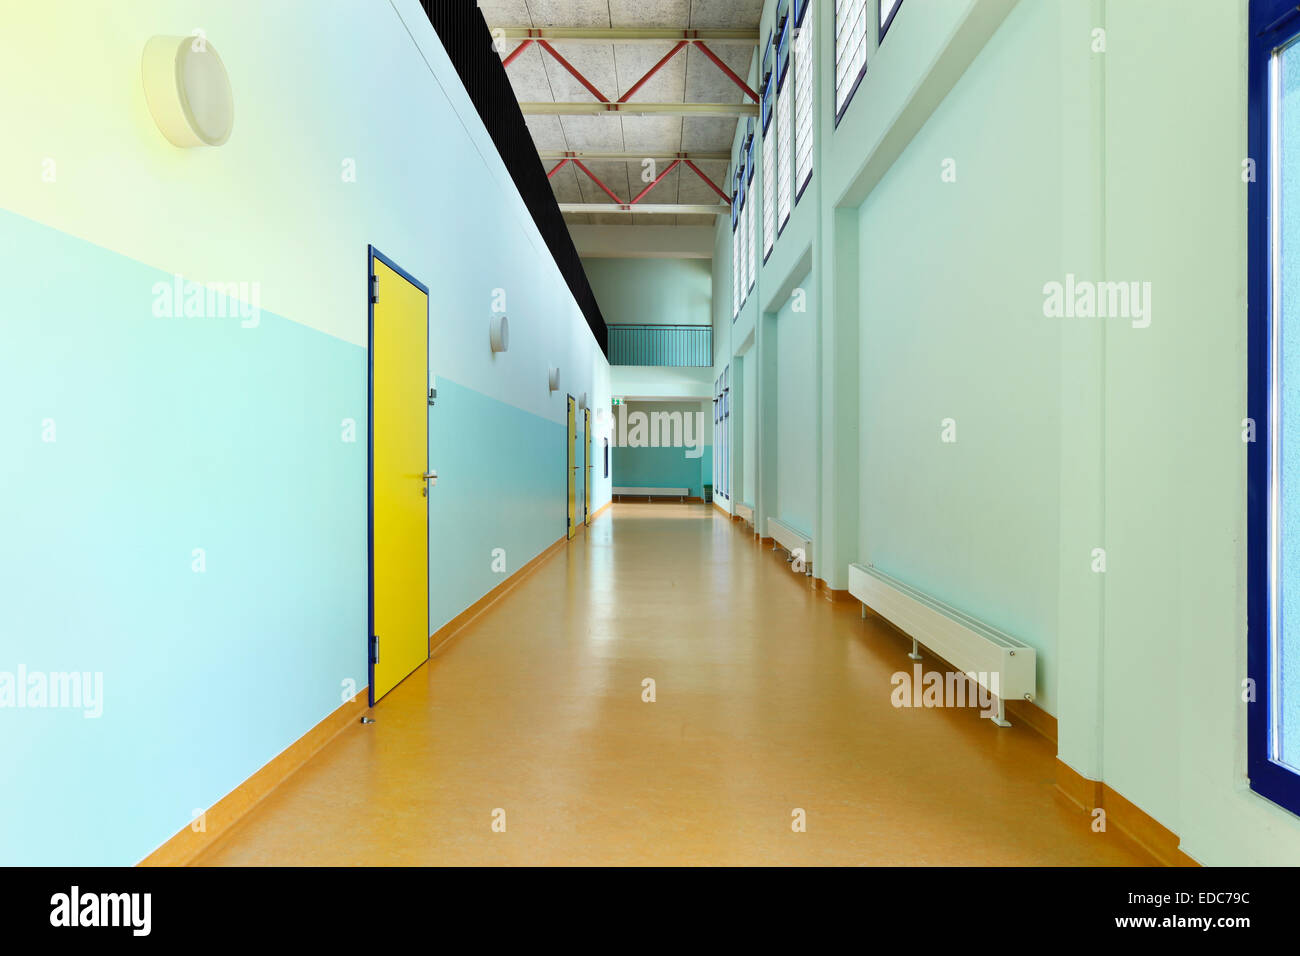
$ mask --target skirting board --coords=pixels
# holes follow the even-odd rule
[[[204,813],[202,819],[203,832],[196,831],[193,824],[185,827],[140,862],[139,866],[184,866],[190,864],[204,851],[230,830],[281,783],[292,775],[321,750],[336,736],[368,710],[368,688],[361,688],[351,700],[343,704]]]
[[[1098,808],[1104,809],[1107,826],[1113,826],[1135,842],[1161,865],[1175,867],[1197,867],[1201,865],[1180,849],[1180,838],[1140,808],[1104,783],[1086,778],[1058,758],[1056,788],[1065,799],[1088,815]]]
[[[1056,748],[1058,727],[1057,719],[1034,702],[1023,700],[1005,700],[1008,716],[1019,720],[1025,726],[1042,736]],[[867,606],[867,613],[906,640],[911,641],[910,637],[890,621]],[[948,668],[954,670],[953,665],[934,654],[927,647],[926,652]],[[849,600],[856,600],[849,594]]]
[[[834,589],[830,587],[824,579],[816,578],[815,581],[817,590],[822,593],[823,597],[827,600],[833,602],[847,602],[855,600],[847,589]]]
[[[269,762],[206,812],[203,817],[203,832],[196,832],[191,825],[184,828],[140,862],[139,866],[181,866],[189,864],[233,827],[280,784],[298,770],[346,727],[368,710],[368,688],[361,688],[351,700],[341,706]],[[430,656],[466,625],[517,584],[533,570],[568,541],[561,538],[430,637]],[[593,521],[610,508],[608,503],[591,515]]]
[[[1098,806],[1106,811],[1107,823],[1121,831],[1162,866],[1200,866],[1195,860],[1180,850],[1180,838],[1137,806],[1104,783],[1083,777],[1057,757],[1056,790],[1068,801],[1090,815]],[[1021,724],[1042,736],[1056,748],[1058,738],[1058,720],[1032,701],[1008,700],[1006,706],[1014,727]],[[886,619],[868,609],[870,614],[906,640],[911,639]],[[943,666],[952,667],[946,661]]]

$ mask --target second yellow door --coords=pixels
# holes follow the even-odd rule
[[[567,430],[566,435],[567,459],[567,538],[572,539],[576,532],[576,483],[577,465],[575,459],[576,419],[576,404],[573,396],[567,396]]]

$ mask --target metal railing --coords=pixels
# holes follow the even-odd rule
[[[690,367],[712,367],[712,327],[695,325],[635,325],[612,323],[608,325],[609,357],[611,365]]]

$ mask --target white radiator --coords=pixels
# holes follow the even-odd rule
[[[752,526],[754,522],[753,506],[742,503],[735,503],[735,514],[744,520],[748,525]]]
[[[806,575],[812,575],[812,541],[802,533],[775,518],[767,517],[767,536],[773,539],[775,549],[778,545],[790,553],[792,566],[797,570],[796,562],[801,565]]]
[[[1008,699],[1034,700],[1036,690],[1036,654],[1032,647],[871,567],[851,563],[849,567],[849,591],[859,601],[888,620],[914,640],[913,658],[919,659],[914,645],[920,643],[964,673],[974,676],[985,689],[998,697],[998,711],[994,723],[1007,727],[1004,702]]]

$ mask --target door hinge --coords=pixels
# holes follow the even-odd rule
[[[376,635],[372,635],[370,641],[370,662],[376,665],[379,661],[379,637]]]
[[[378,274],[372,274],[371,281],[370,299],[372,303],[377,303],[379,298],[379,278]]]

